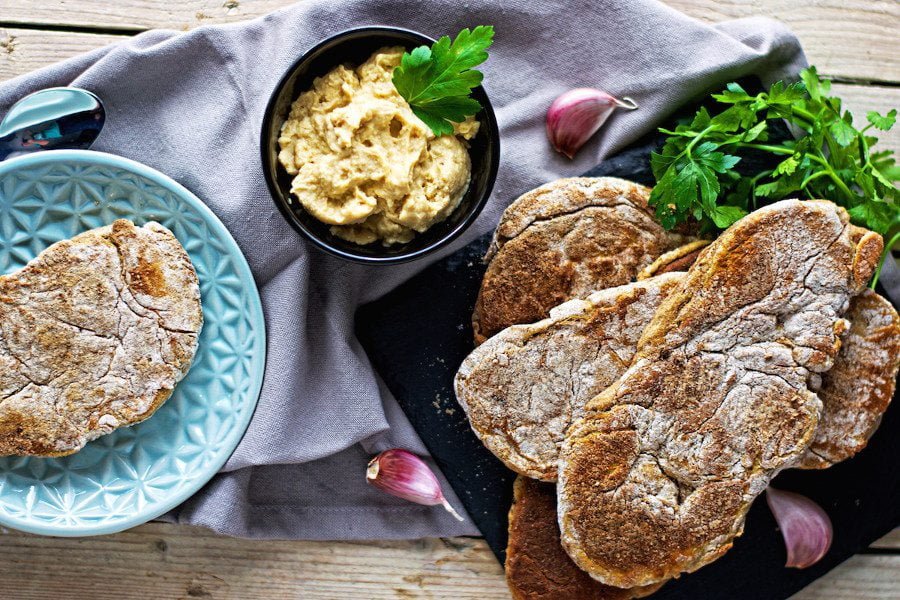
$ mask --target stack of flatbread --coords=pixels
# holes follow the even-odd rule
[[[456,395],[477,435],[489,449],[517,474],[506,567],[510,588],[516,598],[636,598],[651,594],[669,579],[697,569],[724,554],[741,531],[748,508],[776,474],[786,468],[826,468],[863,450],[891,399],[900,362],[900,319],[890,303],[866,287],[882,249],[881,236],[851,225],[846,211],[830,202],[786,200],[755,211],[711,242],[665,231],[654,219],[645,187],[614,178],[576,178],[556,181],[525,194],[508,208],[497,229],[473,318],[477,348],[462,364],[456,378]]]

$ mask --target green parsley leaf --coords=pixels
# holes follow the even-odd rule
[[[774,172],[776,175],[781,174],[789,175],[795,172],[798,165],[799,165],[799,161],[796,156],[790,156],[779,164],[775,169]]]
[[[894,183],[892,182],[898,179],[896,171],[886,170],[883,172],[879,169],[872,167],[871,172],[872,176],[887,188],[893,187]]]
[[[826,198],[848,209],[853,222],[887,236],[900,236],[900,192],[896,185],[900,178],[900,170],[891,151],[871,152],[878,139],[865,133],[871,128],[887,132],[897,121],[897,109],[884,114],[873,111],[867,114],[868,126],[861,130],[854,127],[852,114],[842,109],[841,99],[831,95],[831,82],[820,78],[813,66],[800,72],[800,81],[792,83],[776,82],[766,91],[752,96],[736,83],[729,84],[721,93],[711,96],[722,106],[719,112],[701,109],[689,123],[682,123],[673,131],[660,129],[667,137],[660,152],[651,154],[651,168],[658,183],[651,192],[650,202],[664,226],[668,229],[691,219],[700,221],[701,230],[723,229],[758,205],[789,197]],[[751,151],[771,154],[779,158],[775,169],[748,172],[734,170],[741,158]],[[774,142],[768,141],[769,122],[783,119],[796,131],[805,132],[800,138]]]
[[[690,130],[698,131],[703,129],[710,125],[711,120],[710,116],[708,112],[705,108],[701,108],[697,113],[694,118],[690,124]]]
[[[414,114],[420,119],[437,135],[451,135],[454,130],[454,122],[461,122],[468,116],[477,113],[481,106],[479,102],[467,96],[449,96],[451,97],[438,98],[426,104],[411,106]]]
[[[888,131],[892,128],[896,121],[897,114],[897,110],[895,108],[883,116],[876,111],[871,111],[867,113],[867,120],[877,129],[884,131]]]
[[[762,120],[758,123],[746,131],[741,138],[741,141],[746,142],[751,142],[758,139],[765,140],[766,136],[764,135],[767,129],[767,121]]]
[[[730,104],[735,104],[753,99],[738,83],[729,83],[721,94],[713,94],[712,97],[721,103]]]
[[[820,88],[820,82],[815,65],[810,67],[802,71],[800,75],[802,81],[811,100],[817,102],[821,99]]]
[[[482,82],[483,74],[474,69],[488,58],[487,50],[492,44],[494,33],[493,26],[477,26],[473,30],[463,29],[452,42],[448,36],[441,37],[430,47],[420,46],[402,56],[401,63],[393,72],[392,80],[396,89],[409,104],[415,114],[437,135],[453,134],[453,124],[477,113],[481,107],[480,103],[469,96],[472,90]]]
[[[713,150],[718,146],[711,142],[707,142],[698,146],[694,156],[696,161],[706,166],[715,172],[724,174],[734,167],[740,161],[740,157],[728,155]]]
[[[847,147],[855,138],[857,133],[852,124],[852,117],[849,112],[846,112],[844,118],[836,120],[830,124],[830,131],[833,136],[835,141],[842,147]]]
[[[651,152],[650,157],[650,161],[651,169],[655,177],[661,178],[663,173],[666,171],[673,161],[674,157],[663,152],[664,153]]]
[[[767,102],[770,106],[775,105],[791,105],[798,101],[805,99],[807,95],[805,84],[797,82],[787,85],[778,80],[771,88],[768,94]]]
[[[878,201],[873,201],[850,208],[848,212],[853,220],[870,224],[870,229],[877,230],[886,231],[900,222],[900,213],[897,209],[896,204]]]
[[[711,213],[711,217],[716,226],[721,229],[727,228],[732,224],[740,219],[748,213],[741,208],[736,206],[719,205],[715,207],[713,212]]]
[[[755,189],[755,195],[763,197],[772,197],[778,189],[779,185],[778,182],[770,182],[763,184],[757,185]]]

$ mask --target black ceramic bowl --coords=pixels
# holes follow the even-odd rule
[[[499,133],[494,113],[484,89],[479,86],[472,94],[484,108],[475,116],[481,123],[478,134],[470,142],[472,173],[469,187],[459,205],[446,219],[419,233],[409,243],[384,246],[379,242],[361,246],[332,235],[328,226],[307,213],[297,201],[289,203],[291,178],[277,160],[279,132],[288,115],[291,103],[303,92],[311,88],[313,80],[341,64],[356,66],[362,63],[377,49],[387,46],[403,46],[409,49],[434,43],[434,39],[406,29],[379,26],[347,30],[323,41],[304,54],[287,72],[276,87],[266,109],[261,132],[262,163],[266,180],[274,201],[286,219],[305,237],[319,248],[344,259],[371,264],[399,263],[421,257],[447,244],[461,233],[474,221],[485,205],[495,181],[499,160]]]

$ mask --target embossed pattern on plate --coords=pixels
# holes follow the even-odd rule
[[[170,399],[148,420],[97,439],[74,455],[58,458],[0,457],[0,524],[35,533],[73,536],[111,533],[143,523],[166,512],[193,494],[217,472],[235,449],[249,423],[261,388],[265,359],[265,332],[260,300],[248,264],[228,231],[206,206],[185,188],[149,167],[112,155],[86,151],[51,151],[0,163],[0,274],[16,271],[52,243],[123,217],[141,225],[152,220],[169,227],[188,252],[199,276],[204,319],[198,351],[189,374],[179,383]]]

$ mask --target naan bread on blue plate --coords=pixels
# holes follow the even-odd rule
[[[50,246],[19,271],[0,277],[0,455],[62,456],[76,452],[92,439],[148,418],[170,397],[177,382],[185,376],[196,353],[202,318],[198,277],[185,250],[169,230],[153,221],[139,228],[127,220],[116,220],[112,225],[91,230]]]

